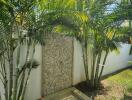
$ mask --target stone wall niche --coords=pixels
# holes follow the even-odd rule
[[[50,34],[46,35],[45,46],[42,47],[42,95],[46,95],[51,94],[60,90],[70,87],[72,84],[72,78],[73,60],[73,39],[70,37],[64,36],[58,35],[60,34],[52,33],[54,34]]]

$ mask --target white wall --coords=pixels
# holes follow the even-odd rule
[[[109,53],[106,63],[103,73],[103,75],[109,74],[118,70],[129,66],[128,61],[131,60],[132,60],[132,54],[130,57],[129,54],[130,45],[126,44],[122,44],[122,47],[120,49],[120,54],[115,53],[114,51],[110,53]],[[82,55],[82,51],[80,43],[76,40],[74,40],[74,63],[73,70],[74,68],[73,73],[73,83],[74,85],[80,82],[85,80],[85,75],[83,61]]]
[[[37,69],[33,69],[30,76],[28,84],[26,93],[25,100],[36,100],[40,98],[41,96],[41,73],[42,59],[42,47],[39,45],[36,46],[36,51],[34,57],[39,63],[40,64]]]
[[[126,44],[122,44],[122,47],[120,49],[120,54],[116,54],[114,51],[109,54],[107,59],[105,68],[103,74],[104,75],[111,73],[123,68],[130,66],[128,63],[129,60],[132,60],[132,54],[131,56],[129,55],[130,45]]]
[[[28,84],[26,93],[25,100],[36,100],[41,97],[41,73],[42,59],[42,47],[39,45],[36,46],[36,51],[34,57],[39,63],[40,64],[37,69],[33,69],[30,76]],[[23,64],[25,62],[26,52],[26,46],[23,46],[21,49],[22,53],[21,51],[21,59],[20,61],[22,61],[19,63]],[[0,81],[0,93],[3,95],[4,95],[4,91],[2,83]],[[16,54],[14,54],[14,59],[16,59]],[[2,100],[4,100],[4,98],[3,98],[4,96],[2,96]],[[15,65],[15,62],[14,63]]]
[[[39,45],[37,45],[35,49],[36,49],[36,51],[34,57],[39,63],[40,64],[37,69],[33,69],[30,76],[26,92],[25,100],[36,100],[41,97],[41,73],[42,59],[42,47]],[[21,49],[21,59],[20,61],[22,61],[19,63],[23,64],[25,62],[26,52],[26,46],[23,46]],[[6,100],[4,98],[4,89],[2,84],[0,81],[0,94],[3,95],[2,98],[2,100]],[[16,59],[16,53],[15,55],[16,51],[14,54],[14,59]],[[14,60],[14,66],[15,64],[16,60],[15,62]]]
[[[74,57],[73,62],[74,60],[73,65],[74,65],[73,68],[73,85],[74,85],[80,82],[85,80],[85,74],[83,60],[82,49],[80,44],[79,41],[78,42],[75,38],[74,40]]]

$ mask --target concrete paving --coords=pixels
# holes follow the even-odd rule
[[[90,98],[80,91],[74,87],[70,87],[72,88],[65,89],[61,91],[55,93],[47,96],[43,99],[45,100],[92,100]]]

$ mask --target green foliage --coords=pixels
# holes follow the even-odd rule
[[[118,50],[118,47],[120,47],[119,41],[126,40],[128,39],[128,34],[129,34],[128,30],[132,30],[130,26],[129,29],[120,27],[122,20],[131,19],[131,6],[126,3],[120,4],[113,0],[54,0],[0,0],[0,32],[0,52],[1,74],[0,78],[3,83],[5,91],[5,96],[6,100],[23,100],[25,93],[27,84],[32,68],[33,68],[39,65],[33,60],[35,51],[35,47],[37,43],[44,45],[44,38],[46,34],[54,32],[61,32],[67,35],[76,37],[80,41],[81,45],[82,45],[85,71],[87,82],[91,88],[92,87],[97,88],[101,77],[106,60],[109,52],[114,50]],[[26,44],[26,56],[25,63],[20,67],[21,49]],[[13,56],[15,51],[16,51],[17,58],[14,62]],[[115,4],[115,7],[111,9],[108,8]],[[89,68],[93,69],[90,75]],[[103,52],[105,52],[105,57],[102,56]],[[125,36],[124,34],[127,30],[127,35]],[[7,72],[7,68],[9,71],[9,77]],[[4,64],[8,61],[8,65]],[[15,61],[16,65],[12,65]],[[30,57],[30,50],[32,53]],[[128,11],[125,11],[127,7]],[[92,55],[92,58],[88,57]],[[101,63],[101,59],[104,61]]]
[[[32,64],[31,68],[32,67],[33,68],[37,68],[39,65],[39,63],[35,60],[32,61],[32,63],[30,59],[26,64],[25,62],[25,66],[24,64],[23,69],[25,67],[30,68],[31,62]]]
[[[1,64],[0,69],[0,80],[3,84],[5,92],[5,99],[8,100],[24,100],[24,97],[30,74],[32,70],[32,68],[36,68],[39,64],[35,61],[33,60],[35,51],[35,47],[37,43],[38,44],[44,45],[44,38],[46,34],[51,33],[54,29],[55,27],[60,26],[66,27],[68,28],[76,31],[78,26],[77,24],[74,24],[73,17],[70,19],[71,15],[76,15],[76,19],[81,16],[80,15],[75,9],[75,5],[76,1],[74,0],[52,0],[54,1],[46,0],[0,0],[0,9],[1,7],[0,14],[0,60],[1,58],[0,63]],[[23,46],[26,46],[26,54],[25,61],[23,65],[19,65],[21,64],[21,54]],[[16,59],[13,58],[14,54],[16,55]],[[14,61],[16,65],[13,64]],[[6,73],[9,71],[9,74]]]

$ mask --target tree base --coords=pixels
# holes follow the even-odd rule
[[[83,92],[84,90],[84,92],[87,91],[94,91],[99,90],[104,88],[100,82],[98,85],[94,86],[92,84],[88,83],[85,81],[84,81],[80,83],[75,86],[77,88]]]

